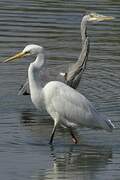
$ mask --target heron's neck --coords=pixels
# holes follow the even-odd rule
[[[36,94],[40,94],[42,87],[40,80],[40,72],[41,72],[43,67],[45,63],[44,58],[44,54],[40,53],[42,54],[38,54],[36,60],[32,63],[30,64],[28,72],[29,83],[30,87],[31,96],[35,96]]]
[[[83,46],[85,39],[86,41],[87,35],[87,16],[84,16],[81,23],[81,34],[82,42],[82,46]]]

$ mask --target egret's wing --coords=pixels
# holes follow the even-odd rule
[[[57,87],[51,102],[52,105],[55,110],[59,115],[61,119],[67,120],[67,122],[78,124],[82,126],[85,126],[91,128],[101,128],[110,131],[112,130],[114,126],[113,125],[109,119],[101,114],[102,113],[97,112],[95,108],[87,98],[73,89],[69,87],[62,83],[59,83],[59,86]]]
[[[30,95],[29,82],[27,78],[24,84],[23,84],[19,90],[18,95]]]
[[[90,122],[93,122],[93,114],[91,112],[91,104],[83,95],[78,93],[78,92],[62,83],[59,83],[59,86],[57,87],[55,92],[53,92],[54,94],[51,100],[51,105],[54,110],[59,114],[61,119],[66,119],[73,123],[80,124],[84,126],[90,126]]]
[[[83,73],[86,67],[86,63],[88,59],[89,47],[89,42],[88,38],[86,38],[83,44],[82,50],[79,58],[75,64],[74,64],[69,68],[67,73],[66,74],[66,84],[70,86],[75,89],[77,88],[79,84]]]

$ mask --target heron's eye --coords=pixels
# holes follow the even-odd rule
[[[96,15],[92,13],[90,16],[92,18]]]

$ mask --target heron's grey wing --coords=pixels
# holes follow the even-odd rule
[[[78,86],[81,79],[83,73],[86,67],[86,63],[88,59],[89,47],[89,42],[88,38],[86,38],[83,44],[82,50],[80,55],[79,58],[75,64],[74,64],[69,68],[67,73],[66,74],[66,84],[67,84],[73,88],[76,89]]]
[[[28,78],[24,84],[23,84],[19,90],[18,95],[30,95],[29,83]]]

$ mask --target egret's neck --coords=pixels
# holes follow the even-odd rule
[[[81,23],[81,33],[82,43],[82,47],[84,43],[84,42],[87,37],[87,16],[84,16]]]
[[[44,54],[40,53],[39,55],[38,53],[36,60],[32,63],[30,65],[28,71],[28,75],[30,88],[31,96],[35,96],[36,94],[40,94],[42,87],[40,79],[40,73],[45,63],[44,56]]]
[[[44,55],[45,54],[41,53],[39,54],[38,54],[35,61],[33,62],[34,66],[35,67],[39,70],[41,70],[41,69],[45,64],[45,60]]]

